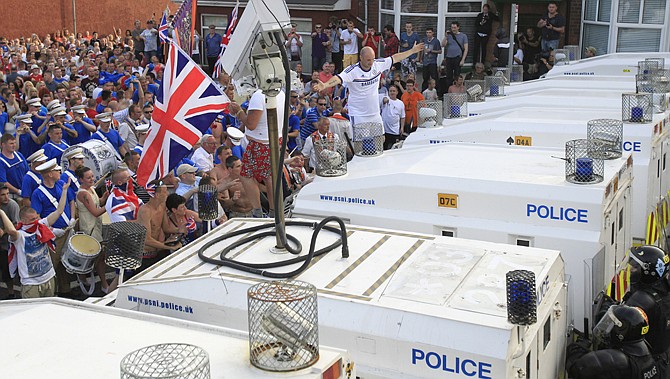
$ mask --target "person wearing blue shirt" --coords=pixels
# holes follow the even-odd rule
[[[297,139],[300,135],[300,116],[297,115],[302,113],[302,104],[298,102],[297,108],[292,106],[291,105],[292,111],[290,114],[288,121],[288,136],[287,147],[289,152],[290,152],[297,148]]]
[[[19,139],[19,150],[23,156],[29,156],[39,149],[41,145],[41,138],[44,138],[46,133],[46,128],[40,129],[42,125],[46,120],[45,114],[40,114],[40,110],[39,99],[35,98],[28,101],[28,113],[21,115],[17,117],[16,126],[17,135]],[[38,135],[42,132],[42,136]]]
[[[221,46],[222,36],[216,32],[216,25],[210,25],[208,34],[205,38],[205,47],[209,70],[209,74],[212,75],[215,64],[218,59],[219,54],[221,50]]]
[[[59,165],[63,153],[66,149],[70,147],[68,144],[63,141],[63,131],[61,125],[56,123],[50,125],[48,131],[49,141],[42,146],[45,152],[45,155],[50,159],[55,159]]]
[[[21,190],[21,196],[24,200],[24,206],[30,206],[30,200],[32,195],[41,183],[42,178],[36,168],[47,161],[47,158],[44,154],[44,150],[40,149],[27,158],[30,170],[27,172],[22,181]]]
[[[399,51],[402,52],[409,50],[416,44],[420,43],[421,37],[418,33],[413,31],[413,24],[410,22],[406,22],[405,26],[406,32],[402,32],[400,38],[400,47]],[[417,54],[412,54],[401,62],[401,67],[402,77],[406,78],[410,73],[415,74],[417,70]]]
[[[70,179],[71,181],[68,191],[69,192],[68,197],[76,198],[76,195],[79,190],[81,186],[78,178],[75,173],[77,169],[84,166],[84,162],[85,156],[83,153],[83,148],[77,147],[70,150],[63,154],[63,159],[68,161],[68,169],[63,171],[61,175],[60,180],[65,183]]]
[[[316,131],[316,124],[319,118],[324,117],[323,112],[326,110],[327,104],[325,97],[319,96],[317,99],[317,105],[307,111],[303,126],[300,131],[301,146],[305,146],[304,145],[306,138]]]
[[[438,84],[439,82],[437,59],[438,55],[442,53],[442,49],[440,41],[434,36],[434,31],[432,27],[428,27],[426,30],[426,37],[423,42],[425,47],[421,55],[421,59],[423,66],[423,76],[422,93],[428,86],[429,81],[432,77]]]
[[[20,196],[21,186],[23,178],[28,170],[28,165],[26,160],[20,153],[16,151],[16,138],[10,134],[4,134],[0,139],[1,152],[0,155],[0,182],[6,186],[15,199]]]
[[[86,116],[86,105],[78,105],[71,108],[74,116],[73,129],[77,131],[77,136],[75,137],[68,135],[66,137],[67,142],[71,145],[74,145],[86,142],[90,139],[92,133],[96,132],[97,128],[92,120]]]
[[[119,158],[124,156],[128,151],[124,145],[124,141],[116,130],[110,128],[111,125],[112,117],[110,114],[104,113],[96,116],[96,118],[100,123],[98,131],[92,134],[91,139],[97,139],[107,143],[113,148],[116,154],[120,154]]]

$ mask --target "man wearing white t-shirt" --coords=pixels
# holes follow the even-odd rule
[[[397,97],[399,91],[397,86],[394,84],[389,87],[389,96],[383,96],[382,101],[382,109],[381,113],[383,121],[385,138],[384,145],[384,150],[388,150],[397,142],[400,137],[401,131],[401,125],[404,125],[404,120],[406,115],[404,103],[399,99]]]
[[[346,68],[341,73],[334,76],[325,83],[320,81],[314,86],[318,92],[345,82],[349,91],[348,104],[348,110],[353,128],[357,124],[368,122],[383,123],[380,112],[378,90],[381,74],[390,69],[393,64],[401,61],[411,55],[423,51],[424,43],[418,43],[408,50],[383,59],[376,59],[373,49],[366,46],[361,51],[361,61]]]
[[[344,55],[343,62],[344,67],[354,64],[358,62],[358,38],[364,38],[363,34],[355,27],[353,22],[349,21],[346,29],[341,32],[340,43],[343,47],[343,51]]]

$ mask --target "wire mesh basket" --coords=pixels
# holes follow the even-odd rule
[[[619,120],[611,119],[595,119],[587,122],[587,139],[592,142],[589,146],[593,148],[589,153],[590,157],[607,160],[618,158],[622,156],[623,122]]]
[[[657,70],[662,67],[659,66],[659,61],[655,60],[647,60],[643,61],[638,61],[638,74],[642,74],[644,75],[653,73],[653,71]]]
[[[218,191],[216,186],[212,185],[200,185],[198,188],[197,198],[198,210],[198,214],[201,219],[207,221],[216,220],[218,217]]]
[[[356,123],[353,127],[353,137],[354,153],[358,156],[370,157],[379,155],[383,153],[384,132],[382,123],[368,122],[363,123]]]
[[[565,49],[555,49],[554,52],[555,65],[569,65],[570,61],[569,57],[571,52]]]
[[[515,83],[519,82],[523,82],[523,65],[521,65],[515,64],[514,66],[513,64],[511,71],[510,82]]]
[[[133,269],[138,268],[141,264],[144,250],[144,246],[147,230],[143,225],[135,222],[124,221],[103,225],[103,237],[106,249],[106,255],[105,262],[108,266],[119,269]]]
[[[526,270],[514,270],[506,273],[507,312],[509,322],[515,325],[530,325],[537,322],[536,288],[534,272]]]
[[[308,367],[315,363],[319,358],[318,323],[318,315],[316,287],[306,282],[300,281],[274,281],[260,283],[251,287],[247,292],[250,354],[250,361],[253,366],[264,370],[278,372],[294,371]]]
[[[580,60],[581,58],[581,51],[579,45],[564,45],[563,50],[567,51],[568,53],[568,59],[571,61]]]
[[[604,176],[604,163],[603,159],[593,157],[589,154],[597,149],[592,140],[585,139],[567,140],[565,147],[565,170],[566,180],[571,183],[578,184],[593,184],[601,182]]]
[[[505,80],[504,77],[492,76],[485,76],[485,95],[491,97],[504,96],[505,92],[504,91]]]
[[[667,97],[666,95],[670,88],[670,76],[667,76],[667,72],[663,69],[653,71],[651,74],[636,74],[636,89],[638,93],[651,93],[652,95],[653,109],[655,113],[663,113],[667,108]]]
[[[657,68],[660,69],[664,69],[665,67],[665,59],[660,57],[658,58],[645,58],[645,61],[652,62],[657,62],[658,64]]]
[[[210,364],[209,357],[206,351],[199,347],[193,345],[173,343],[175,344],[161,344],[145,347],[132,352],[125,356],[120,362],[121,379],[144,379],[148,378],[193,379],[210,379]]]
[[[465,80],[464,83],[468,97],[468,102],[481,102],[485,101],[485,93],[484,88],[486,88],[486,80],[477,80],[471,79],[473,80]]]
[[[423,100],[418,103],[418,127],[429,128],[439,126],[442,124],[443,116],[443,101],[427,101]]]
[[[342,139],[337,139],[333,138],[322,138],[312,142],[313,143],[316,155],[316,175],[324,177],[333,177],[343,175],[347,173],[346,144]]]
[[[504,79],[504,85],[509,85],[511,81],[511,69],[507,67],[493,67],[493,76],[498,77],[503,77]]]
[[[652,121],[653,111],[653,93],[622,93],[622,121],[632,123],[648,123]]]
[[[467,101],[468,95],[467,93],[447,93],[444,97],[444,113],[448,119],[468,117],[468,112]]]

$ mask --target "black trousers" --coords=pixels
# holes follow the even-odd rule
[[[336,53],[332,53],[332,59],[335,66],[335,73],[340,73],[343,69],[343,51],[341,51]]]
[[[460,74],[461,70],[460,62],[461,60],[461,56],[457,56],[459,57],[454,57],[450,58],[450,57],[445,58],[446,64],[446,80],[447,86],[450,86],[454,81]]]
[[[423,80],[421,92],[428,88],[428,83],[431,78],[436,81],[436,86],[440,86],[439,85],[438,67],[436,63],[434,64],[423,65]],[[439,88],[438,91],[439,93]]]
[[[476,33],[475,32],[474,45],[474,63],[481,62],[486,62],[487,49],[489,38],[489,34],[483,37]]]
[[[210,76],[213,74],[214,68],[215,65],[218,59],[218,56],[212,56],[214,57],[208,56],[207,57],[208,67],[208,71],[207,71]]]

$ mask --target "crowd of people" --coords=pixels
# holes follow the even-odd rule
[[[268,125],[264,94],[259,90],[249,96],[239,95],[225,71],[214,80],[231,101],[227,110],[219,115],[188,156],[164,178],[140,189],[134,179],[143,150],[164,70],[164,49],[158,37],[157,22],[150,18],[146,23],[136,20],[132,29],[105,35],[60,31],[42,38],[35,34],[12,39],[0,38],[2,61],[0,65],[0,207],[19,234],[3,233],[0,248],[7,252],[15,245],[23,258],[13,261],[0,251],[0,271],[12,298],[11,263],[17,263],[24,296],[51,294],[68,295],[72,278],[58,262],[71,231],[85,232],[102,242],[102,222],[135,221],[144,224],[149,232],[144,249],[144,268],[197,237],[203,221],[198,218],[196,196],[200,184],[217,185],[220,204],[217,224],[231,217],[271,217],[274,213],[273,185],[270,173]],[[283,194],[289,196],[311,181],[311,174],[318,167],[315,145],[321,139],[350,141],[357,124],[372,122],[383,124],[386,150],[418,127],[420,102],[439,100],[446,92],[465,92],[461,71],[469,54],[469,40],[474,40],[475,66],[466,78],[483,79],[490,69],[489,63],[502,65],[505,36],[498,33],[494,56],[488,56],[486,47],[496,15],[486,4],[479,16],[476,37],[460,32],[460,22],[453,21],[442,39],[429,27],[420,35],[409,21],[399,36],[389,24],[379,33],[372,26],[361,33],[352,20],[332,18],[327,25],[316,24],[310,36],[299,34],[293,26],[284,43],[299,85],[279,94],[279,105],[288,100],[291,114],[283,116],[283,107],[278,107],[279,120],[288,119],[287,157],[283,167]],[[520,64],[535,51],[548,53],[548,64],[557,38],[563,32],[565,19],[556,13],[555,3],[549,3],[547,14],[538,23],[541,33],[530,27],[519,39],[523,55],[514,54]],[[91,144],[104,145],[122,165],[101,182],[99,168],[83,165]],[[208,64],[204,69],[213,74],[222,39],[212,24],[202,42]],[[95,263],[103,292],[115,287],[105,279],[104,258]],[[77,275],[83,292],[92,292],[96,281]],[[311,54],[311,74],[302,66],[304,54]],[[312,51],[303,53],[304,38],[312,38]],[[201,49],[194,49],[193,57],[198,63]],[[30,250],[38,246],[42,242],[47,249]],[[6,222],[3,232],[11,228]]]

